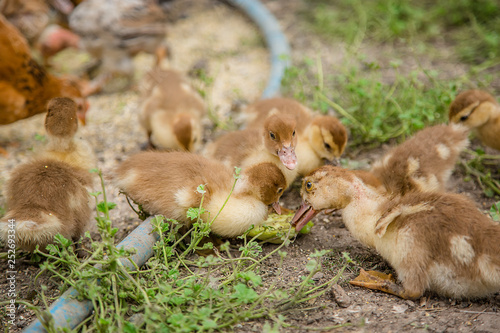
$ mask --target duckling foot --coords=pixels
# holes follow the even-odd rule
[[[350,284],[371,289],[378,290],[407,299],[409,298],[403,287],[397,284],[391,273],[388,275],[380,272],[374,271],[366,271],[363,269],[361,269],[359,276],[350,282]]]

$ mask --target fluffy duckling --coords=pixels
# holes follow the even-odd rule
[[[38,154],[41,156],[50,158],[65,162],[72,166],[88,170],[95,168],[97,164],[95,156],[91,147],[86,141],[75,136],[78,129],[78,120],[76,114],[77,106],[75,102],[68,98],[55,98],[49,101],[47,108],[48,111],[45,120],[45,127],[47,135],[47,143]]]
[[[151,71],[148,76],[151,87],[147,93],[147,97],[141,107],[140,120],[141,124],[145,129],[147,133],[150,146],[161,149],[179,149],[193,152],[197,150],[201,143],[202,132],[201,119],[206,114],[206,109],[203,100],[199,94],[191,88],[186,79],[178,71],[156,68]]]
[[[426,128],[416,133],[413,137],[389,151],[381,160],[374,163],[371,171],[384,185],[388,193],[395,195],[402,195],[414,190],[431,192],[445,190],[446,185],[460,153],[468,144],[468,131],[463,125],[441,125]]]
[[[264,123],[266,118],[274,114],[286,114],[294,116],[297,122],[296,129],[298,133],[302,132],[312,119],[313,115],[312,111],[294,99],[281,97],[276,97],[259,100],[250,104],[245,109],[243,115],[243,120],[245,121],[247,128],[260,128]]]
[[[459,94],[451,104],[449,110],[449,118],[450,122],[463,124],[468,128],[476,131],[479,138],[484,144],[497,150],[500,150],[500,106],[494,97],[485,91],[477,90],[467,90]]]
[[[205,192],[203,199],[203,207],[208,212],[202,215],[203,220],[208,222],[216,216],[226,200],[234,183],[233,170],[219,162],[186,152],[143,152],[130,157],[116,169],[114,179],[119,187],[136,202],[141,204],[145,210],[152,214],[161,214],[168,218],[175,219],[189,226],[192,222],[185,214],[190,207],[199,207],[202,199],[202,194],[196,190],[199,185],[205,184]],[[234,237],[242,234],[252,225],[258,226],[267,219],[269,205],[276,207],[286,185],[284,176],[273,163],[259,163],[244,170],[237,181],[234,190],[226,204],[211,226],[212,232],[223,237]]]
[[[338,164],[340,156],[342,155],[346,146],[348,137],[346,128],[338,119],[332,116],[316,116],[305,129],[303,133],[298,134],[297,154],[299,161],[299,174],[303,176],[307,175],[315,169],[323,165],[327,162]]]
[[[390,276],[377,272],[364,272],[350,283],[357,285],[384,291],[408,299],[417,299],[426,291],[433,291],[442,296],[456,298],[470,298],[483,297],[500,290],[500,225],[494,222],[479,211],[473,202],[462,195],[447,193],[412,192],[394,199],[380,194],[365,184],[350,171],[331,166],[323,166],[304,178],[301,194],[304,202],[294,217],[292,222],[298,231],[319,211],[329,209],[342,209],[342,218],[349,231],[363,244],[377,250],[394,268],[401,284],[397,284]]]
[[[296,130],[297,123],[295,117],[284,114],[278,114],[267,117],[262,127],[258,128],[248,129],[230,132],[219,137],[206,148],[204,152],[205,156],[221,161],[229,167],[238,166],[244,170],[250,166],[265,162],[269,162],[275,164],[282,172],[286,179],[287,188],[298,175],[297,160],[295,149],[297,143]]]
[[[76,112],[77,104],[68,98],[56,98],[49,102],[45,125],[49,141],[47,149],[39,154],[34,160],[20,166],[13,170],[6,184],[5,191],[8,211],[0,221],[0,238],[7,241],[12,234],[11,230],[15,230],[15,235],[16,246],[27,251],[33,251],[38,245],[42,251],[53,241],[54,236],[58,233],[69,239],[76,240],[83,234],[90,219],[91,213],[89,191],[92,185],[92,177],[88,170],[88,161],[93,159],[92,152],[87,151],[88,147],[77,143],[73,140],[78,124]],[[10,226],[15,225],[15,229]]]
[[[262,125],[267,117],[274,114],[285,114],[295,116],[297,123],[296,131],[297,135],[297,142],[296,153],[299,161],[298,166],[298,173],[303,176],[308,174],[313,170],[328,162],[336,162],[342,154],[345,148],[347,141],[347,130],[336,117],[324,115],[315,115],[307,108],[300,103],[290,98],[285,98],[277,97],[275,98],[265,99],[251,104],[246,108],[245,113],[248,124],[248,128],[255,128]]]

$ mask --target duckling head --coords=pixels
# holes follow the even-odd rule
[[[347,130],[337,118],[330,116],[319,116],[314,119],[310,125],[309,136],[308,140],[314,150],[321,158],[330,162],[337,162],[338,165],[338,160],[343,153],[348,139]]]
[[[470,129],[477,128],[487,123],[493,110],[499,106],[495,98],[487,92],[479,90],[467,90],[460,93],[451,104],[449,110],[449,120],[453,123],[461,123]]]
[[[277,115],[275,114],[268,117],[264,125],[264,141],[267,150],[274,155],[278,156],[285,167],[293,171],[297,165],[297,157],[295,153],[295,149],[297,142],[296,129],[297,123],[295,117],[287,115]]]
[[[330,165],[326,165],[317,169],[304,178],[301,190],[301,194],[303,201],[302,205],[296,212],[291,223],[298,231],[320,212],[326,210],[333,211],[344,208],[349,204],[350,198],[353,194],[353,186],[352,184],[356,177],[351,173],[344,169]]]
[[[50,100],[47,106],[48,111],[45,118],[45,127],[48,135],[63,139],[69,139],[74,136],[78,129],[77,108],[77,104],[72,99],[65,97],[58,97]]]
[[[247,180],[247,186],[252,189],[257,198],[265,204],[269,206],[272,205],[275,210],[279,213],[279,199],[283,193],[286,186],[286,180],[281,170],[273,163],[267,162],[251,166],[245,170],[244,175]]]

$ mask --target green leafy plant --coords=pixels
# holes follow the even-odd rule
[[[203,208],[203,199],[206,191],[203,184],[196,189],[202,196],[201,204],[186,213],[193,222],[188,232],[180,233],[182,225],[176,221],[156,215],[150,219],[154,232],[158,233],[160,239],[154,246],[154,254],[144,266],[131,271],[122,264],[133,253],[133,249],[126,250],[115,245],[116,228],[112,227],[109,211],[114,208],[114,204],[107,201],[105,188],[101,173],[97,171],[101,179],[102,191],[91,194],[96,198],[97,212],[96,221],[101,241],[92,241],[87,256],[83,258],[77,256],[70,241],[58,235],[55,244],[48,247],[49,253],[37,252],[46,259],[41,265],[41,270],[61,281],[62,290],[72,286],[79,292],[79,298],[91,299],[95,312],[77,327],[75,331],[145,332],[154,331],[196,332],[224,330],[238,324],[261,318],[267,318],[266,330],[270,332],[289,326],[285,315],[294,308],[327,292],[332,284],[336,283],[350,263],[346,261],[334,277],[318,286],[311,278],[322,269],[322,259],[329,251],[318,251],[310,255],[311,259],[305,267],[308,273],[300,282],[281,287],[276,279],[265,281],[260,270],[261,265],[272,257],[279,257],[277,277],[281,272],[286,254],[283,250],[290,242],[287,237],[282,244],[265,254],[256,237],[249,237],[246,233],[239,237],[237,250],[227,241],[215,249],[212,243],[203,241],[210,234],[210,226],[220,212],[215,212],[213,216]],[[33,307],[48,332],[56,331],[50,314],[41,307]],[[214,250],[215,255],[197,256],[194,251],[208,248]],[[235,169],[233,189],[239,176],[239,169]]]
[[[471,63],[481,63],[485,61],[496,63],[500,60],[500,4],[494,0],[486,0],[474,1],[469,0],[447,1],[438,2],[397,0],[354,1],[346,0],[339,1],[313,0],[310,5],[304,8],[302,15],[312,31],[330,40],[347,42],[348,47],[353,47],[357,49],[363,40],[397,44],[411,44],[420,46],[423,52],[430,49],[429,45],[435,40],[445,35],[447,40],[453,43],[462,60]]]
[[[423,70],[411,72],[407,75],[400,73],[398,61],[393,63],[394,80],[390,83],[384,83],[383,73],[379,65],[375,63],[364,63],[365,68],[361,70],[362,59],[355,59],[354,55],[342,66],[333,70],[338,73],[334,76],[324,76],[323,67],[319,59],[315,62],[306,59],[303,64],[288,70],[284,82],[286,91],[302,102],[307,103],[314,109],[324,112],[331,110],[335,111],[341,120],[350,130],[349,144],[353,146],[362,145],[366,146],[375,145],[393,139],[403,139],[426,126],[446,122],[446,110],[461,85],[461,81],[439,81],[436,72]]]
[[[490,215],[494,221],[500,221],[500,201],[493,204],[490,210]]]
[[[500,160],[500,155],[488,155],[481,149],[474,150],[476,151],[468,150],[464,151],[468,159],[462,159],[461,164],[467,176],[465,180],[474,179],[480,186],[487,197],[492,197],[495,195],[500,196],[500,174],[498,168],[498,164]]]

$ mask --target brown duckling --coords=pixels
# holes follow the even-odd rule
[[[307,108],[297,101],[289,98],[276,97],[276,98],[265,99],[251,104],[245,110],[246,117],[248,124],[248,128],[255,128],[262,125],[267,117],[274,114],[285,114],[295,116],[297,124],[296,130],[297,138],[297,143],[296,152],[298,160],[298,173],[303,176],[327,162],[335,162],[337,163],[345,148],[347,141],[347,130],[336,117],[325,115],[316,115]]]
[[[149,214],[161,214],[168,218],[177,220],[189,226],[192,222],[186,215],[188,209],[192,207],[199,208],[203,195],[197,191],[199,185],[205,185],[205,193],[203,197],[203,207],[207,212],[202,215],[202,219],[207,222],[217,217],[210,226],[213,233],[223,237],[234,237],[242,234],[252,225],[258,226],[267,219],[269,205],[278,206],[278,201],[284,190],[286,185],[284,176],[273,163],[258,163],[243,170],[229,199],[222,210],[220,211],[229,195],[235,180],[233,169],[217,161],[207,159],[201,156],[186,152],[142,152],[131,157],[122,163],[116,170],[114,179],[119,188],[123,190],[131,199],[140,204]]]
[[[149,83],[151,87],[147,93],[147,97],[141,107],[140,120],[141,124],[147,132],[150,147],[161,149],[179,149],[193,152],[197,150],[201,144],[202,134],[202,128],[201,121],[206,112],[206,109],[202,98],[195,90],[191,88],[186,79],[178,71],[155,68],[148,75]]]
[[[303,204],[294,217],[292,222],[299,231],[317,212],[328,209],[342,209],[342,217],[345,224],[354,237],[366,246],[376,249],[384,259],[388,261],[395,270],[401,284],[397,284],[390,276],[377,272],[364,272],[350,283],[357,285],[384,291],[408,299],[417,299],[426,291],[432,291],[442,296],[456,298],[473,298],[487,296],[500,290],[500,225],[481,213],[473,202],[461,195],[448,193],[412,192],[393,198],[381,194],[365,184],[350,171],[332,166],[323,166],[304,178],[301,192]]]
[[[339,164],[340,157],[343,153],[346,146],[348,137],[346,128],[338,119],[332,116],[315,116],[305,129],[303,133],[298,134],[297,154],[299,161],[299,174],[305,176],[315,169],[325,164],[325,162],[330,163]]]
[[[37,159],[20,166],[13,170],[7,183],[5,189],[8,210],[6,214],[0,221],[0,237],[6,243],[10,236],[9,230],[15,230],[15,243],[16,247],[32,252],[38,244],[42,252],[48,244],[53,243],[54,236],[59,233],[68,239],[75,241],[85,232],[91,216],[90,199],[88,192],[92,185],[91,174],[87,171],[64,162],[51,159]],[[16,228],[10,228],[10,221]]]
[[[262,127],[230,132],[219,137],[206,148],[204,152],[205,156],[218,160],[231,167],[236,166],[246,169],[250,166],[261,163],[266,162],[274,163],[283,173],[286,179],[287,187],[291,184],[298,175],[297,162],[297,157],[295,153],[295,149],[297,142],[295,131],[297,123],[294,117],[286,114],[278,114],[267,117]]]
[[[431,192],[444,190],[460,153],[468,144],[468,130],[463,126],[454,124],[450,125],[441,124],[426,128],[418,132],[411,138],[386,153],[382,159],[374,164],[371,171],[384,185],[388,193],[395,195],[402,194],[415,190]]]
[[[274,97],[272,98],[262,99],[248,105],[245,109],[243,114],[243,118],[246,124],[247,128],[260,128],[264,123],[266,118],[274,114],[287,114],[295,117],[297,123],[296,128],[297,132],[302,132],[312,119],[313,115],[312,111],[294,99],[281,97]]]
[[[37,155],[47,158],[52,158],[69,164],[75,167],[81,168],[87,171],[96,167],[97,163],[93,150],[87,141],[75,136],[78,129],[78,120],[76,114],[77,106],[75,102],[68,98],[55,98],[50,100],[47,106],[48,111],[45,120],[45,127],[47,135],[47,143]]]
[[[75,102],[68,98],[56,98],[49,102],[45,125],[49,141],[45,150],[40,152],[34,160],[21,165],[13,170],[5,188],[5,196],[7,200],[7,213],[0,221],[0,237],[6,242],[12,233],[8,230],[15,230],[15,245],[23,250],[33,251],[38,244],[41,250],[45,250],[46,246],[53,242],[54,237],[58,232],[68,239],[77,240],[85,231],[91,216],[90,199],[88,192],[92,186],[92,178],[89,172],[90,165],[94,158],[89,146],[75,141],[73,137],[77,131],[78,123],[76,114],[77,106]]]
[[[475,131],[480,140],[486,145],[500,151],[500,106],[494,97],[485,91],[477,90],[467,90],[460,93],[451,104],[449,110],[449,118],[450,122],[463,124],[468,128]]]

